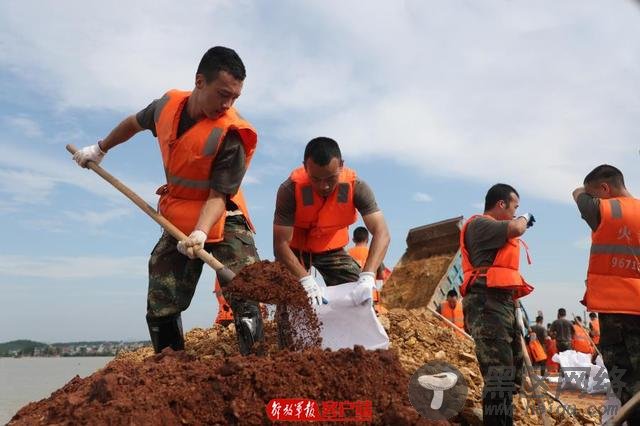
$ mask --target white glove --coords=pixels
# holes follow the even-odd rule
[[[363,272],[359,274],[359,278],[355,285],[355,287],[350,293],[350,297],[355,305],[359,305],[364,304],[371,301],[372,297],[372,291],[375,286],[375,274],[372,272]]]
[[[189,257],[189,258],[193,259],[197,258],[196,251],[203,248],[207,238],[207,234],[201,230],[194,230],[189,236],[188,238],[182,241],[178,242],[177,246],[177,250],[182,254]]]
[[[307,275],[299,280],[299,281],[306,292],[310,300],[312,306],[320,306],[323,302],[323,291],[317,283],[312,275]]]
[[[517,218],[523,218],[525,219],[527,224],[527,228],[530,228],[536,221],[534,216],[530,213],[526,213],[521,215]]]
[[[93,161],[97,165],[101,162],[106,153],[100,149],[98,143],[93,145],[87,146],[80,149],[73,155],[73,159],[82,167],[87,168],[88,161]]]

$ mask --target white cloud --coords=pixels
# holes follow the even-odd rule
[[[253,173],[251,172],[247,172],[244,177],[242,181],[243,186],[244,185],[253,185],[261,183],[260,179]]]
[[[131,209],[119,208],[102,211],[87,211],[87,210],[79,212],[75,211],[65,211],[64,213],[66,217],[92,227],[99,227],[114,219],[118,219],[125,216],[129,216],[131,213]]]
[[[148,257],[124,257],[120,258],[112,257],[40,257],[36,259],[28,256],[14,256],[0,255],[0,276],[15,277],[28,277],[58,279],[80,279],[123,276],[129,278],[133,276],[146,277]]]
[[[119,192],[92,171],[78,167],[69,157],[62,161],[41,151],[16,145],[3,139],[0,145],[0,194],[5,194],[9,201],[5,201],[5,209],[12,208],[17,208],[25,204],[45,204],[49,202],[52,193],[58,185],[69,185],[79,188],[117,204],[130,203]],[[126,175],[118,177],[152,206],[158,202],[155,193],[158,183],[140,180]]]
[[[638,181],[637,153],[640,77],[638,10],[632,2],[607,3],[577,0],[560,3],[550,0],[535,2],[448,2],[420,1],[359,3],[335,1],[313,3],[285,2],[267,6],[259,2],[166,2],[106,3],[66,2],[64,9],[55,3],[7,2],[0,4],[0,23],[5,41],[0,52],[0,64],[56,98],[60,108],[105,108],[133,112],[170,87],[191,88],[196,62],[212,41],[235,47],[247,63],[248,77],[239,105],[245,116],[264,120],[286,139],[277,142],[281,149],[322,134],[336,137],[347,156],[390,162],[424,173],[475,182],[493,183],[498,180],[512,184],[523,194],[570,203],[570,192],[593,166],[606,161],[622,168],[629,182]]]
[[[586,250],[590,249],[592,241],[591,242],[591,237],[585,237],[580,239],[573,242],[572,245],[577,248],[581,250]]]
[[[18,130],[21,134],[29,138],[41,137],[43,133],[38,123],[29,118],[25,116],[5,116],[3,120],[6,126],[7,125]]]
[[[0,193],[6,193],[13,204],[39,204],[47,202],[50,194],[56,183],[55,178],[30,170],[20,170],[0,169]]]
[[[413,194],[412,199],[413,201],[418,202],[429,202],[433,201],[432,197],[429,195],[425,193],[421,192],[417,192]]]

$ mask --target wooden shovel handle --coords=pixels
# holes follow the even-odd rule
[[[179,241],[186,239],[186,235],[160,214],[140,197],[129,188],[99,165],[92,161],[89,161],[86,166],[99,175],[133,202],[172,236]],[[198,257],[214,269],[220,275],[224,275],[218,277],[222,283],[230,281],[235,275],[232,271],[227,268],[211,254],[203,249],[199,249],[196,253]],[[75,154],[77,148],[73,145],[69,144],[65,147],[71,154]]]

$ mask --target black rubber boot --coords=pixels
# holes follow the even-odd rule
[[[184,350],[184,341],[181,317],[182,316],[179,314],[169,316],[153,318],[147,317],[147,322],[151,339],[155,353],[160,353],[164,348],[169,347],[176,351],[180,350]]]
[[[235,302],[231,302],[234,317],[234,321],[240,354],[247,355],[251,354],[256,344],[264,340],[263,320],[257,303],[249,301]]]

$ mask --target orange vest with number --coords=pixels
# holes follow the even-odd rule
[[[600,332],[599,319],[597,318],[590,321],[592,338],[592,339],[595,345],[599,344],[600,340]]]
[[[590,354],[593,349],[589,340],[588,334],[586,332],[580,325],[575,324],[573,325],[574,331],[574,335],[572,339],[572,345],[574,350],[580,352]]]
[[[526,282],[519,272],[520,254],[520,243],[525,243],[518,238],[512,238],[508,239],[504,246],[499,249],[491,266],[474,267],[471,263],[465,242],[465,238],[467,227],[473,220],[483,215],[475,215],[468,219],[461,230],[460,237],[460,244],[462,256],[463,282],[460,288],[461,295],[465,297],[468,287],[479,277],[486,276],[486,287],[504,290],[513,291],[515,299],[526,296],[533,291],[533,287]],[[494,218],[484,215],[485,217],[495,220]]]
[[[460,329],[464,329],[464,317],[463,313],[462,304],[458,301],[456,304],[455,308],[451,308],[448,302],[444,300],[440,306],[441,315],[446,318],[453,323]]]
[[[300,167],[292,172],[290,179],[295,183],[295,193],[296,207],[293,237],[290,246],[304,252],[317,253],[342,248],[348,244],[349,240],[348,227],[357,221],[357,212],[353,201],[356,176],[356,172],[343,166],[336,188],[326,199],[318,195],[311,186],[310,179],[304,168]]]
[[[539,340],[535,339],[536,340],[530,340],[528,347],[529,351],[534,362],[539,362],[544,361],[548,358]]]
[[[361,268],[365,265],[367,257],[368,257],[369,249],[367,246],[354,246],[348,250],[348,254],[358,263]]]
[[[229,130],[234,130],[240,135],[245,153],[245,164],[248,169],[257,144],[257,134],[253,127],[231,107],[222,117],[215,119],[202,118],[178,138],[177,133],[181,113],[186,104],[191,92],[172,90],[163,95],[154,118],[167,181],[166,187],[162,191],[159,204],[159,212],[185,234],[189,235],[194,229],[198,221],[201,209],[209,195],[213,163]],[[225,214],[211,228],[208,235],[207,242],[223,241]],[[248,214],[248,210],[241,189],[231,199],[243,213],[253,230]]]
[[[592,234],[592,241],[584,302],[588,309],[593,312],[616,313],[640,315],[640,200],[629,197],[600,199],[600,211],[601,221],[599,226]]]

